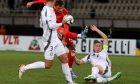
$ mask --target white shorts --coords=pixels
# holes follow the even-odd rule
[[[60,42],[62,41],[60,41],[51,43],[50,44],[46,50],[44,52],[45,59],[49,60],[53,60],[55,55],[57,55],[57,57],[61,56],[61,55],[66,53],[65,49],[62,43]],[[44,46],[45,47],[48,43],[49,42],[43,42]]]

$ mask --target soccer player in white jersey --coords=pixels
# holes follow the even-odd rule
[[[19,68],[19,78],[20,80],[23,74],[26,70],[35,69],[43,68],[46,69],[44,68],[48,69],[51,68],[52,64],[53,66],[53,61],[55,54],[56,54],[61,63],[62,67],[62,70],[68,83],[69,84],[75,84],[72,80],[69,67],[68,68],[68,63],[67,56],[65,50],[65,49],[62,43],[57,36],[56,28],[57,28],[63,24],[67,23],[65,22],[67,21],[63,20],[62,23],[56,23],[56,16],[54,12],[53,8],[55,1],[56,0],[47,0],[47,3],[43,8],[41,12],[40,25],[43,29],[43,38],[44,52],[45,60],[44,62],[40,61],[25,65],[21,65]]]
[[[95,26],[93,24],[91,27],[91,30],[96,32],[103,38],[103,42],[101,42],[97,40],[95,40],[93,44],[94,44],[93,47],[93,52],[89,54],[80,60],[79,59],[75,57],[75,60],[76,64],[80,65],[86,63],[86,62],[90,62],[92,66],[92,70],[91,75],[88,76],[84,78],[86,81],[93,80],[97,82],[98,83],[105,83],[111,81],[120,77],[121,76],[121,72],[119,72],[115,75],[111,77],[111,61],[109,60],[107,51],[108,49],[108,39],[106,35]]]

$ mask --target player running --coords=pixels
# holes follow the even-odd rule
[[[68,56],[68,63],[72,77],[74,78],[78,78],[77,77],[73,71],[72,68],[73,64],[73,60],[74,60],[73,56],[71,56],[71,52],[76,49],[74,47],[73,39],[77,39],[79,37],[83,39],[87,36],[84,35],[87,33],[87,29],[85,28],[86,29],[82,32],[80,33],[82,34],[77,34],[69,31],[69,25],[67,24],[62,24],[64,25],[60,27],[64,29],[63,32],[64,30],[63,34],[63,38],[64,36],[63,41],[65,40],[67,45],[65,46],[69,49]],[[69,14],[67,9],[65,8],[64,7],[64,2],[62,0],[58,0],[55,2],[55,6],[53,7],[56,15],[57,21],[57,23],[61,23],[63,19],[64,16]],[[26,6],[29,7],[30,7],[34,4],[43,4],[47,3],[46,0],[33,0],[35,1],[28,2]]]
[[[91,26],[91,30],[97,32],[103,39],[103,43],[99,42],[101,41],[95,40],[94,43],[93,48],[93,52],[89,54],[80,60],[75,57],[75,60],[76,64],[80,65],[86,63],[86,62],[90,62],[92,66],[92,70],[91,75],[88,76],[84,78],[87,81],[91,80],[95,80],[98,83],[105,83],[111,81],[120,77],[121,76],[121,72],[119,72],[115,75],[111,77],[111,62],[109,58],[108,57],[108,52],[107,54],[108,48],[108,39],[106,35],[95,26],[93,26],[95,25]]]
[[[57,35],[57,33],[56,28],[57,28],[63,24],[67,23],[67,21],[63,20],[62,23],[56,23],[56,16],[54,12],[53,8],[55,1],[56,0],[46,0],[48,1],[46,5],[43,8],[41,12],[40,23],[41,28],[43,28],[43,37],[42,35],[43,39],[44,51],[45,60],[44,62],[40,61],[25,65],[21,65],[19,68],[19,76],[20,80],[23,74],[26,70],[35,69],[43,68],[50,69],[53,64],[53,60],[55,56],[55,54],[56,54],[61,63],[62,69],[63,72],[68,83],[69,84],[75,84],[72,80],[71,73],[70,75],[70,70],[68,66],[68,62],[66,54],[65,49],[62,43],[59,39]]]

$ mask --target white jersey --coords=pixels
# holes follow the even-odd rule
[[[59,28],[57,27],[62,26],[62,23],[56,23],[56,16],[53,8],[48,6],[47,4],[46,6],[44,6],[41,12],[40,23],[40,27],[44,28],[43,29],[43,39],[44,41],[48,41],[55,42],[59,40],[57,36],[56,28]]]
[[[84,62],[85,63],[89,61],[90,62],[92,66],[98,65],[109,66],[111,67],[111,61],[109,60],[107,50],[103,49],[101,52],[97,53],[93,52],[89,54],[82,59]]]

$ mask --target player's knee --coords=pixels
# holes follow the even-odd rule
[[[67,58],[63,59],[62,58],[61,63],[68,63],[68,62]]]
[[[52,66],[53,65],[45,65],[45,69],[50,69]]]
[[[94,67],[97,67],[99,71],[99,74],[103,74],[104,72],[103,67],[101,65],[97,65]]]
[[[66,54],[64,54],[60,56],[59,59],[61,62],[62,63],[68,63],[68,60]]]
[[[50,69],[51,68],[53,64],[51,63],[45,63],[45,69]]]

